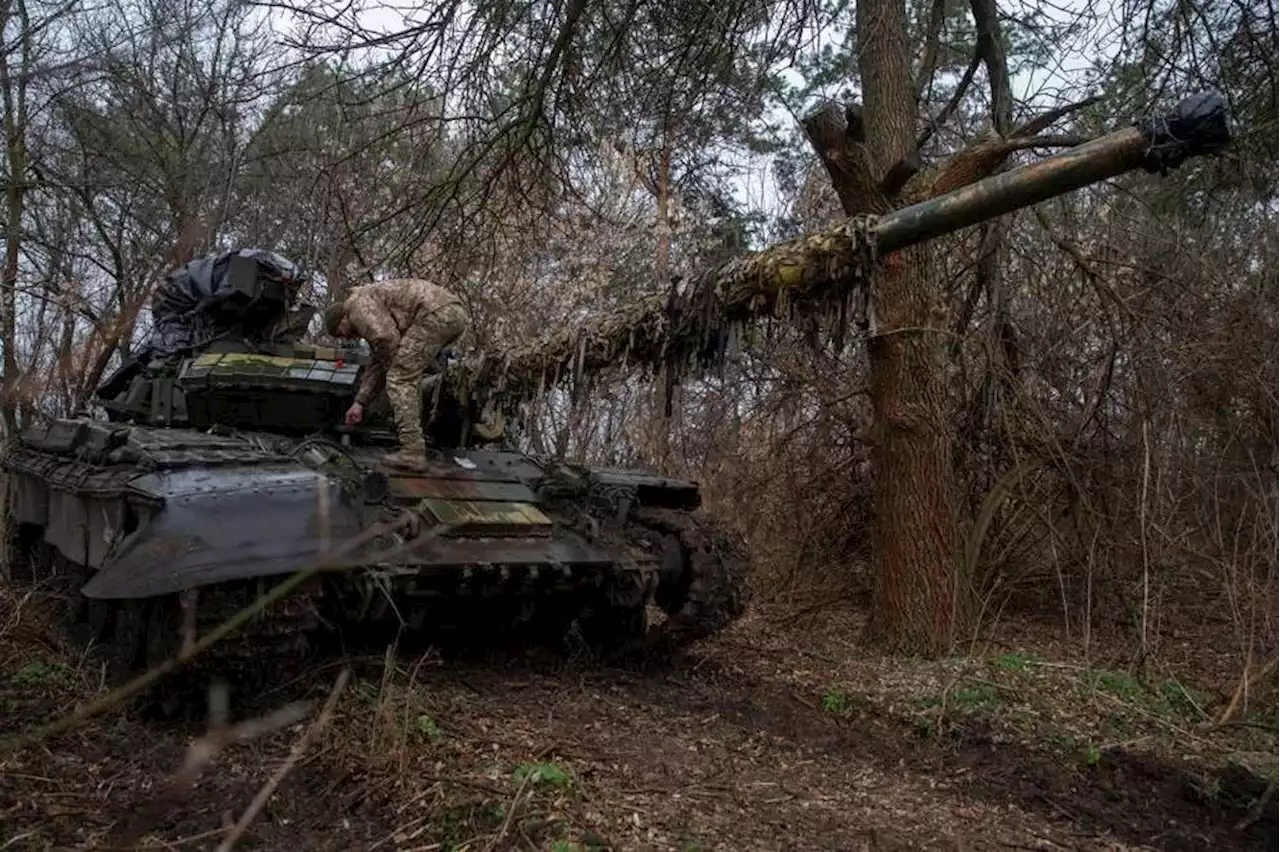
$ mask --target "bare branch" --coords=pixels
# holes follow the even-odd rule
[[[865,138],[858,121],[859,111],[853,106],[846,108],[832,101],[802,118],[802,126],[810,143],[825,167],[840,198],[845,214],[851,216],[884,208],[885,196],[872,174],[872,167],[863,142]],[[854,117],[854,124],[847,123],[850,116]]]

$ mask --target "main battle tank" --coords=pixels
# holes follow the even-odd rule
[[[435,448],[420,470],[385,469],[379,461],[397,447],[385,393],[356,428],[339,427],[367,358],[364,349],[308,346],[295,339],[307,319],[286,314],[297,271],[287,260],[256,250],[240,250],[174,271],[154,302],[156,332],[142,353],[103,382],[95,397],[106,416],[60,419],[27,428],[2,459],[8,475],[9,564],[16,579],[63,581],[73,631],[104,646],[121,676],[174,656],[184,639],[234,615],[284,576],[321,562],[326,566],[301,588],[203,657],[207,669],[273,674],[323,628],[384,632],[425,630],[446,640],[573,640],[608,653],[646,644],[678,646],[717,632],[743,613],[747,563],[729,537],[700,515],[698,485],[645,472],[592,469],[517,452],[460,402],[447,383],[428,397]],[[646,634],[646,606],[655,602],[667,617]]]
[[[435,448],[421,470],[387,469],[380,460],[396,447],[385,398],[371,406],[359,427],[339,427],[365,362],[364,350],[306,345],[297,340],[310,315],[287,315],[298,273],[290,262],[266,252],[244,249],[175,270],[154,303],[156,332],[150,345],[101,384],[95,400],[106,416],[59,419],[27,428],[6,450],[9,565],[15,578],[64,582],[68,621],[80,638],[105,644],[115,669],[124,674],[171,657],[196,635],[244,608],[285,576],[321,564],[305,583],[198,660],[275,676],[320,630],[421,630],[462,639],[575,640],[609,652],[645,644],[679,647],[723,630],[745,611],[748,562],[734,539],[701,513],[698,484],[642,471],[601,470],[519,452],[476,411],[489,394],[475,383],[493,372],[447,369],[428,401]],[[878,219],[866,231],[873,246],[887,252],[1141,166],[1161,169],[1225,144],[1229,135],[1219,99],[1186,101],[1175,113]],[[745,310],[729,289],[713,291],[727,312]],[[508,358],[502,375],[533,375]],[[650,347],[679,349],[678,341],[653,339]],[[647,625],[650,603],[665,616]],[[626,337],[628,330],[609,328],[604,336]]]

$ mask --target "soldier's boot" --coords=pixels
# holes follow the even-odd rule
[[[384,464],[397,467],[408,468],[420,468],[425,464],[426,460],[427,447],[423,432],[420,426],[416,429],[411,426],[398,428],[400,449],[384,458]]]
[[[426,463],[425,446],[418,447],[403,447],[396,452],[384,457],[383,463],[389,466],[410,469],[422,469]]]

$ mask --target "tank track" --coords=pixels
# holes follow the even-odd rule
[[[503,646],[558,646],[572,655],[584,653],[617,662],[669,655],[723,630],[743,614],[748,602],[748,561],[742,544],[713,520],[697,513],[644,508],[633,511],[624,528],[602,529],[596,534],[616,540],[610,549],[623,553],[631,545],[646,549],[657,559],[570,570],[494,564],[473,566],[438,582],[433,597],[449,602],[443,610],[416,605],[414,600],[395,599],[376,590],[374,582],[334,578],[346,587],[329,601],[346,600],[347,611],[327,610],[324,617],[344,626],[356,643],[385,642],[397,633],[401,618],[411,630],[428,622],[432,644],[447,650],[494,650]],[[649,624],[647,605],[652,602],[664,613],[655,624]]]
[[[656,601],[668,618],[649,632],[648,644],[671,649],[680,648],[720,632],[742,616],[749,602],[749,563],[744,547],[733,535],[709,517],[669,510],[641,509],[635,521],[649,529],[676,538],[685,566],[680,582],[668,589],[660,589]]]
[[[749,561],[739,540],[713,520],[700,514],[665,509],[643,508],[633,512],[627,527],[630,536],[663,554],[665,559],[679,561],[674,567],[668,562],[661,571],[662,580],[651,598],[666,617],[657,624],[649,624],[645,606],[650,597],[636,571],[622,566],[612,571],[609,590],[577,618],[577,639],[594,652],[618,661],[637,662],[674,655],[693,644],[721,632],[743,615],[749,602]]]
[[[4,466],[64,492],[99,499],[119,499],[130,480],[143,473],[272,463],[290,458],[270,442],[192,430],[127,426],[95,420],[71,424],[55,422],[26,432],[22,443],[5,448]],[[92,648],[107,671],[109,685],[117,685],[178,654],[188,627],[178,595],[125,600],[94,600],[79,594],[94,570],[71,559],[12,522],[7,546],[16,581],[32,581],[51,588],[60,596],[61,622],[75,644]],[[287,679],[306,658],[309,634],[322,624],[315,599],[317,582],[297,590],[154,684],[133,703],[149,715],[169,716],[207,711],[210,680],[222,679],[235,694],[235,707]],[[240,581],[201,587],[195,595],[195,637],[200,637],[246,607],[284,577],[256,581]]]
[[[185,600],[194,603],[194,620],[186,619],[179,594],[136,600],[89,599],[78,592],[91,576],[93,570],[68,559],[50,545],[11,527],[7,545],[13,583],[46,589],[58,596],[55,616],[71,642],[105,669],[105,685],[112,689],[179,654],[189,624],[197,640],[245,608],[283,577],[257,582],[226,583],[199,589]],[[238,707],[300,673],[310,648],[309,637],[322,625],[315,599],[316,588],[304,585],[145,690],[130,703],[147,717],[202,717],[207,711],[210,682],[218,679],[227,685]]]
[[[441,650],[466,652],[494,650],[503,647],[554,646],[561,643],[584,608],[605,604],[612,612],[643,605],[659,586],[657,566],[645,564],[585,567],[491,564],[478,564],[440,575],[429,590],[415,586],[415,593],[406,595],[403,589],[388,594],[379,589],[377,580],[346,575],[332,578],[323,615],[358,644],[419,641],[417,629],[428,627],[424,639]],[[401,622],[410,632],[400,634]]]
[[[310,638],[322,624],[314,587],[298,589],[277,601],[156,684],[139,703],[149,713],[165,716],[201,714],[208,708],[208,691],[212,681],[223,681],[238,709],[255,708],[267,692],[304,673],[311,648]],[[142,646],[127,677],[178,656],[188,635],[197,640],[251,605],[285,577],[273,577],[264,582],[225,583],[200,588],[186,598],[174,595],[116,604],[129,611],[128,617],[146,619]],[[194,619],[185,618],[184,603],[194,603]]]

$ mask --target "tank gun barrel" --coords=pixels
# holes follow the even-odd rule
[[[844,314],[850,294],[867,285],[870,253],[885,255],[1139,168],[1163,174],[1190,158],[1214,152],[1231,142],[1224,100],[1218,94],[1206,93],[1185,98],[1169,113],[1144,120],[1046,158],[879,217],[860,217],[742,256],[680,283],[674,293],[653,292],[577,324],[564,323],[547,337],[457,364],[449,371],[451,380],[484,397],[530,398],[565,377],[590,373],[622,364],[653,367],[672,366],[668,381],[689,361],[706,365],[722,356],[733,326],[790,306]]]
[[[1191,157],[1213,152],[1229,143],[1230,133],[1224,101],[1217,93],[1203,93],[1185,98],[1169,113],[1114,132],[1037,161],[885,215],[871,229],[878,253],[886,254],[1137,169],[1163,173]]]

